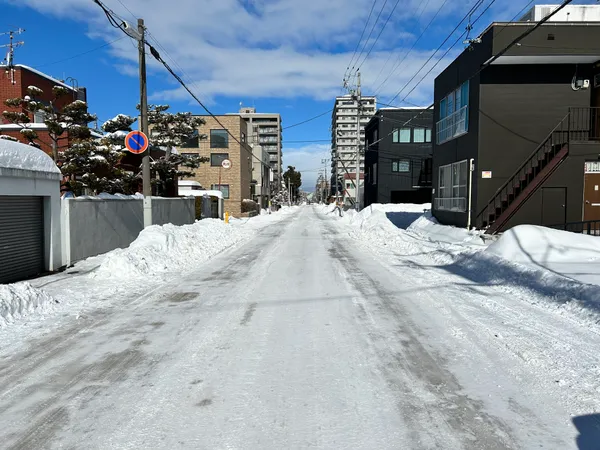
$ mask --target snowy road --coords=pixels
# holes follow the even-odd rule
[[[285,220],[263,229],[254,239],[201,265],[195,272],[138,297],[116,299],[113,304],[28,343],[26,351],[0,353],[0,447],[20,449],[55,448],[138,449],[142,448],[245,449],[432,449],[577,448],[568,403],[555,388],[548,389],[531,359],[548,357],[543,352],[544,343],[554,349],[556,333],[564,333],[564,355],[575,354],[578,363],[598,368],[596,355],[600,337],[586,330],[561,330],[562,320],[548,314],[546,328],[528,325],[524,313],[502,306],[502,291],[472,285],[457,275],[445,278],[406,259],[393,268],[350,239],[342,225],[306,207]],[[519,356],[493,333],[518,334],[528,352]],[[487,302],[496,302],[496,315],[480,312]],[[600,385],[585,387],[600,396]],[[483,335],[482,325],[495,330]],[[577,345],[585,343],[587,350],[579,351]]]

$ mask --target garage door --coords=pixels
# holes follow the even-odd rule
[[[9,283],[33,276],[44,271],[43,208],[43,197],[13,196],[0,196],[0,283]]]

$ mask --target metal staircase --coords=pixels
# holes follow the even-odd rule
[[[493,234],[501,230],[514,215],[554,172],[569,155],[569,144],[571,137],[571,110],[550,133],[547,137],[504,184],[500,187],[482,210],[477,216],[475,222],[478,229],[485,229],[486,234]]]

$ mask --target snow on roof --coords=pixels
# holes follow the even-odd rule
[[[178,192],[179,196],[187,196],[202,197],[205,195],[222,199],[224,194],[220,191],[216,190],[196,190],[180,189]]]
[[[4,139],[0,139],[0,171],[3,169],[13,169],[37,172],[56,174],[60,175],[61,173],[59,169],[51,158],[41,150],[32,146]]]
[[[78,91],[74,87],[66,84],[42,72],[25,65],[19,64],[18,64],[14,67],[19,67],[25,69],[34,73],[52,82],[69,89],[74,91]]]
[[[198,181],[188,180],[179,180],[178,182],[178,186],[201,186],[201,185]]]

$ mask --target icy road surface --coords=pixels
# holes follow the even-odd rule
[[[566,401],[545,369],[541,374],[535,359],[561,335],[565,349],[555,357],[569,368],[565,355],[573,355],[579,364],[597,364],[599,336],[574,326],[565,331],[563,319],[547,314],[543,326],[533,325],[523,313],[501,307],[503,294],[488,287],[473,286],[458,277],[442,279],[433,272],[407,264],[394,269],[351,240],[343,226],[306,207],[283,221],[265,228],[253,240],[202,265],[192,275],[172,281],[140,297],[125,298],[28,343],[27,350],[0,352],[0,447],[19,449],[64,448],[134,449],[150,448],[229,449],[467,449],[576,448],[577,433]],[[518,336],[526,350],[519,356],[493,332]],[[481,313],[481,304],[492,299],[499,303],[494,314]],[[577,405],[595,402],[593,394]]]

